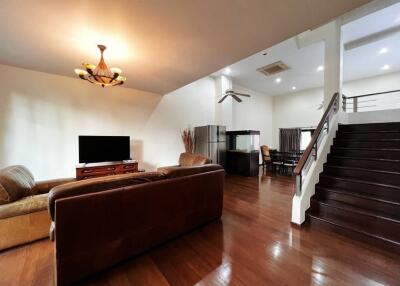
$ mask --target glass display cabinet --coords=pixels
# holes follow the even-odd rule
[[[228,173],[233,173],[242,175],[247,176],[258,176],[259,170],[259,145],[260,131],[250,130],[242,130],[238,131],[226,131],[227,139],[227,149],[226,158],[227,164],[226,168]]]

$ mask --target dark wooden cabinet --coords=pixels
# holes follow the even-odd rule
[[[227,151],[227,172],[230,173],[238,174],[246,176],[258,176],[259,172],[259,151],[247,152]]]
[[[138,162],[131,162],[127,163],[121,162],[108,162],[104,163],[94,163],[90,164],[80,165],[76,167],[76,176],[77,180],[80,180],[92,178],[106,176],[131,173],[138,172]]]
[[[259,141],[260,131],[252,130],[240,130],[236,131],[227,131],[227,145],[228,149],[226,155],[227,166],[226,167],[227,172],[247,176],[258,176],[259,172]]]

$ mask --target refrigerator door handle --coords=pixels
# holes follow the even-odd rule
[[[220,162],[219,155],[219,145],[217,142],[217,162],[213,162],[215,165],[215,163],[219,163]]]

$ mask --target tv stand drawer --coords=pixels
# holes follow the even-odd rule
[[[117,162],[113,162],[109,163],[101,163],[97,165],[96,164],[92,164],[81,167],[76,167],[76,176],[77,180],[81,180],[86,179],[97,177],[115,175],[120,174],[124,174],[138,172],[138,163],[136,162],[129,163]]]
[[[117,170],[117,168],[115,167],[109,167],[105,168],[87,168],[82,170],[82,173],[85,174],[92,173],[103,172],[107,171],[108,172]]]

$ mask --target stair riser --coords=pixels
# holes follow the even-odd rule
[[[362,241],[366,243],[371,244],[378,248],[383,248],[388,250],[394,253],[400,253],[400,249],[398,244],[393,243],[382,240],[378,238],[373,238],[346,228],[330,224],[319,219],[310,216],[307,212],[306,216],[307,220],[311,223],[311,228],[322,229],[342,235],[348,237],[357,241]]]
[[[400,139],[400,132],[396,132],[376,133],[345,133],[337,131],[336,136],[336,138],[345,139],[371,139],[369,140],[378,139]]]
[[[335,222],[339,223],[344,222],[353,224],[358,228],[365,232],[396,241],[400,241],[400,224],[395,222],[376,217],[366,215],[342,209],[335,208],[328,205],[322,205],[311,201],[311,212],[318,217]]]
[[[369,131],[396,131],[400,130],[400,122],[392,122],[394,123],[389,123],[369,124],[365,124],[345,125],[339,125],[339,131],[349,132],[354,131],[358,132]]]
[[[344,203],[367,210],[370,212],[375,212],[373,211],[381,212],[386,214],[390,217],[400,220],[400,205],[396,205],[388,203],[349,195],[349,194],[338,193],[330,191],[325,190],[317,187],[316,192],[313,198],[317,200],[322,200],[326,202],[340,202]]]
[[[324,174],[332,175],[333,176],[340,177],[353,178],[361,180],[366,178],[370,181],[383,184],[387,184],[391,185],[400,186],[400,174],[393,174],[373,172],[361,170],[345,169],[338,168],[332,167],[328,165],[324,165]]]
[[[329,154],[328,156],[327,163],[330,165],[344,166],[351,167],[358,167],[362,166],[362,168],[378,170],[397,172],[400,172],[400,163],[396,162],[379,161],[371,160],[359,160],[355,159],[339,158],[333,156]]]
[[[396,149],[400,149],[400,141],[364,141],[360,140],[360,141],[334,139],[334,144],[332,144],[336,147],[359,148],[381,148]]]
[[[373,185],[369,185],[361,183],[338,180],[330,177],[320,176],[319,182],[317,186],[319,185],[323,187],[330,188],[336,188],[350,193],[355,192],[360,192],[371,195],[377,198],[394,201],[400,203],[400,190],[396,189]]]
[[[329,152],[333,155],[339,156],[354,157],[372,158],[381,159],[391,159],[400,160],[400,151],[386,150],[373,150],[351,149],[339,149],[332,147],[331,148],[331,152]]]

